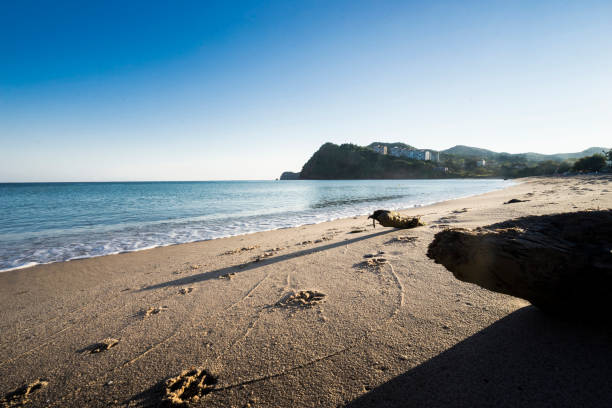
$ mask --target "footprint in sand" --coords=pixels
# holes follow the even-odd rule
[[[239,248],[231,250],[229,250],[221,254],[222,255],[231,255],[243,252],[250,251],[255,250],[253,249],[259,248],[259,245],[253,245],[255,246],[251,246]]]
[[[277,306],[286,307],[312,307],[322,302],[326,295],[321,292],[310,290],[303,290],[305,291],[294,292],[289,294],[282,299],[277,303]]]
[[[372,258],[383,255],[386,253],[383,251],[379,251],[376,254],[372,253],[366,254],[362,257],[366,258]]]
[[[386,242],[384,243],[387,245],[395,243],[410,243],[414,246],[416,246],[416,241],[418,241],[418,237],[416,236],[397,236]]]
[[[193,369],[183,371],[180,375],[169,379],[165,382],[163,402],[173,407],[188,407],[191,403],[196,403],[205,395],[211,392],[217,383],[217,379],[202,368],[191,368]]]
[[[29,384],[23,386],[5,395],[0,401],[0,405],[3,407],[18,407],[26,405],[29,401],[29,397],[44,387],[48,386],[48,381],[43,379],[38,379],[33,382]]]
[[[382,257],[371,257],[373,258],[369,258],[362,262],[358,263],[354,265],[355,268],[360,269],[372,270],[373,269],[379,271],[384,265],[388,263],[387,259]]]
[[[262,254],[264,255],[259,255],[254,258],[253,261],[254,262],[260,262],[270,256],[272,255],[266,255],[267,253]]]
[[[335,235],[336,234],[328,234],[323,236],[319,239],[315,240],[314,243],[320,243],[324,241],[329,241],[334,239]]]
[[[431,225],[430,228],[438,228],[442,229],[451,228],[451,225],[449,224],[439,224],[435,225]]]
[[[363,263],[365,263],[367,267],[379,267],[388,263],[387,259],[385,258],[380,257],[376,258],[372,258],[368,259]]]
[[[284,249],[283,247],[276,247],[267,250],[263,252],[263,254],[256,256],[256,258],[252,261],[255,262],[259,262],[264,259],[275,255],[280,251]]]
[[[181,288],[179,291],[180,294],[185,295],[192,292],[195,289],[191,287],[188,288]]]
[[[158,307],[149,307],[148,309],[144,310],[144,309],[140,311],[139,315],[140,315],[144,318],[148,317],[152,315],[158,314],[168,309],[168,307],[166,306],[160,306]]]
[[[444,216],[446,217],[442,217],[436,221],[434,221],[435,223],[440,224],[445,224],[457,222],[457,216]]]
[[[458,214],[467,212],[470,209],[468,208],[463,208],[461,209],[452,211],[453,214]]]
[[[91,345],[80,351],[81,352],[89,352],[90,354],[94,354],[109,350],[114,347],[119,343],[118,339],[111,338],[107,338],[99,342]]]

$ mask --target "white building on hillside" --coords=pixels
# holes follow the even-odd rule
[[[439,153],[435,152],[431,152],[427,150],[420,150],[403,148],[397,147],[393,147],[390,154],[397,157],[404,157],[409,159],[418,160],[428,161],[430,160],[439,161]]]
[[[404,149],[405,150],[407,149],[403,148],[395,146],[396,147],[392,147],[390,151],[390,154],[396,157],[401,157],[403,153]]]
[[[376,145],[372,147],[372,150],[380,154],[386,155],[387,153],[387,146],[380,145]]]
[[[389,149],[385,146],[379,145],[375,145],[371,149],[381,154],[389,154],[396,157],[404,157],[410,159],[416,160],[431,161],[439,162],[439,152],[432,152],[428,150],[420,150],[395,146]]]

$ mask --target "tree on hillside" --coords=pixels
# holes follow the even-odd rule
[[[313,155],[303,167],[299,178],[306,179],[389,179],[414,178],[428,178],[440,175],[434,171],[435,164],[429,161],[413,160],[406,160],[392,156],[379,154],[370,149],[351,144],[343,144],[339,146],[331,143],[326,143]]]
[[[574,165],[574,171],[598,171],[606,166],[606,157],[601,154],[595,154],[591,156],[584,157],[576,161]]]
[[[609,162],[612,162],[612,149],[610,149],[610,150],[606,152],[604,150],[603,152]]]
[[[475,159],[470,158],[465,160],[465,166],[466,170],[471,171],[469,170],[474,170],[478,167],[477,164],[477,160]]]
[[[547,175],[554,174],[558,171],[559,165],[560,163],[550,160],[546,160],[548,161],[543,161],[539,163],[535,166],[534,173],[534,175]]]
[[[565,161],[561,163],[560,162],[559,167],[558,167],[556,172],[559,173],[564,173],[569,171],[572,169],[572,165],[567,161]]]
[[[464,159],[451,155],[446,154],[442,156],[442,159],[440,165],[443,167],[448,167],[451,173],[456,173],[460,171],[464,168]]]

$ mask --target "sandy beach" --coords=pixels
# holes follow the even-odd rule
[[[504,190],[402,211],[406,215],[420,215],[427,225],[409,230],[376,227],[364,216],[293,228],[40,266],[0,274],[0,398],[34,407],[161,406],[166,393],[174,392],[177,402],[190,398],[166,382],[195,366],[206,371],[185,373],[200,378],[206,394],[189,406],[225,407],[540,406],[611,406],[612,337],[609,329],[550,318],[524,300],[491,292],[455,279],[449,271],[426,257],[427,248],[436,233],[447,227],[473,228],[528,215],[612,208],[612,177],[585,176],[568,178],[530,178]],[[525,202],[503,204],[514,197]],[[20,389],[31,383],[32,390]]]

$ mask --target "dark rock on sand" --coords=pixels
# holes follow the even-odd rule
[[[378,221],[383,227],[406,228],[414,228],[420,226],[425,225],[420,219],[419,217],[405,217],[396,212],[387,210],[376,210],[373,214],[368,217],[368,219],[373,219],[373,225],[375,228],[375,221]]]
[[[612,210],[600,211],[588,211],[542,216],[530,216],[488,226],[474,230],[450,229],[437,233],[434,240],[429,246],[427,256],[446,267],[460,280],[473,283],[490,290],[523,298],[546,311],[567,314],[578,314],[584,317],[608,317],[612,308],[608,297],[612,281]]]
[[[516,203],[527,202],[531,200],[523,200],[514,198],[506,202],[503,203],[506,204],[512,204]]]

